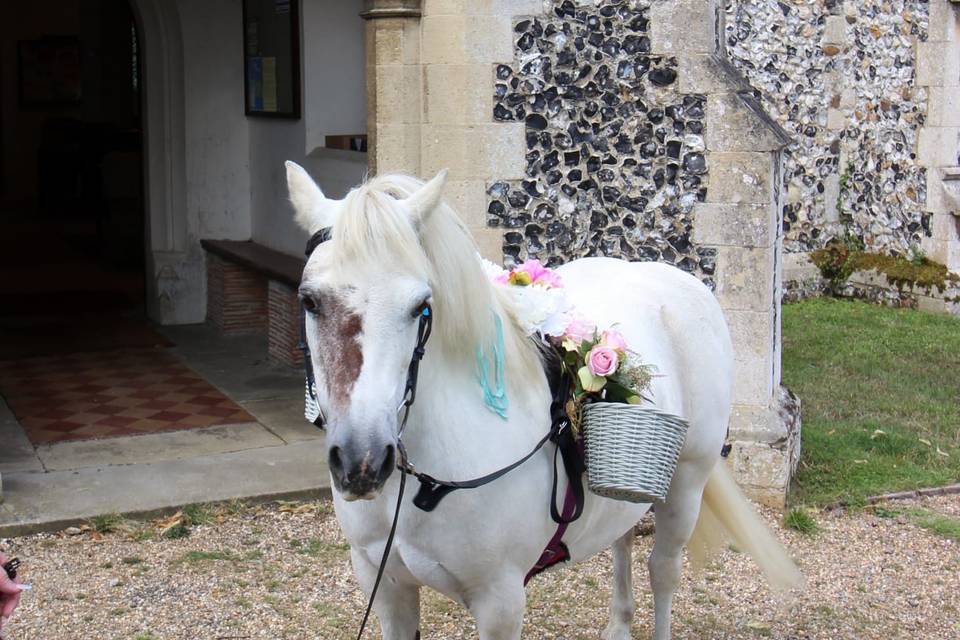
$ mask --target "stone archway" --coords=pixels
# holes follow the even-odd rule
[[[203,258],[189,241],[186,199],[185,122],[183,44],[179,14],[175,3],[158,0],[129,0],[139,28],[143,58],[142,65],[144,81],[143,113],[146,199],[147,312],[150,318],[161,324],[176,324],[202,321],[203,279]]]

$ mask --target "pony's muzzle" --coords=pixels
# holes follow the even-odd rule
[[[377,496],[396,466],[396,448],[392,443],[377,451],[373,449],[353,450],[348,447],[332,446],[329,451],[329,467],[335,487],[347,501],[359,499],[370,500]]]

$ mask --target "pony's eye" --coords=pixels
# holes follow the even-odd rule
[[[422,316],[429,315],[430,311],[430,303],[429,299],[427,299],[418,304],[411,313],[411,317],[418,318]]]
[[[316,298],[310,295],[301,294],[299,297],[302,306],[305,311],[312,314],[316,314],[320,312],[321,307],[319,299]]]

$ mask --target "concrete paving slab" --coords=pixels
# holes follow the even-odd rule
[[[98,515],[117,513],[130,516],[149,516],[191,503],[244,499],[259,500],[329,495],[329,475],[325,460],[323,439],[281,446],[194,457],[189,459],[121,466],[94,467],[76,470],[44,473],[18,472],[3,475],[5,501],[0,507],[0,538],[24,535],[36,532],[57,530],[80,523]]]
[[[240,403],[242,407],[268,429],[288,443],[319,439],[323,437],[323,432],[319,429],[305,420],[303,413],[303,400],[302,395],[294,399],[275,399],[251,401]]]
[[[5,473],[19,471],[43,471],[43,466],[22,428],[1,396],[0,398],[0,473]]]
[[[285,442],[258,423],[238,424],[133,436],[57,443],[37,447],[37,454],[47,471],[57,471],[127,464],[136,464],[186,459],[199,456],[240,451],[258,448],[282,446]]]
[[[255,334],[235,337],[223,337],[215,328],[205,325],[190,325],[174,327],[160,327],[161,333],[177,345],[172,349],[194,370],[237,402],[281,398],[302,398],[303,388],[303,372],[295,368],[278,366],[267,361],[267,345],[265,336]]]
[[[178,352],[200,355],[221,353],[240,352],[252,355],[260,354],[265,359],[267,351],[268,341],[266,333],[253,333],[234,336],[227,336],[213,326],[201,323],[202,324],[159,326],[155,329],[174,343],[172,349]]]
[[[188,365],[234,400],[238,402],[282,398],[303,398],[303,374],[299,372],[279,371],[266,364],[249,364],[230,357],[200,361],[188,358]]]

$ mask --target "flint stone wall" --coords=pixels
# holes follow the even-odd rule
[[[524,122],[526,134],[526,175],[524,180],[496,181],[489,186],[488,225],[504,229],[504,254],[507,264],[535,257],[551,266],[579,257],[600,255],[670,263],[696,275],[713,288],[717,249],[696,246],[692,239],[694,205],[706,200],[709,167],[705,151],[706,95],[678,91],[678,62],[674,56],[651,54],[649,2],[606,1],[584,5],[567,1],[553,3],[545,15],[519,18],[514,22],[516,62],[497,65],[493,117],[500,122]]]
[[[505,264],[535,257],[550,265],[581,257],[598,255],[670,263],[695,275],[714,290],[727,318],[735,348],[734,406],[730,427],[730,463],[740,483],[753,497],[772,505],[782,505],[799,450],[799,407],[780,386],[781,211],[783,198],[781,152],[790,136],[762,110],[747,82],[725,58],[717,28],[725,5],[719,0],[547,0],[539,10],[511,16],[512,60],[500,60],[491,71],[492,102],[489,116],[498,124],[524,132],[521,175],[494,174],[486,183],[486,233],[499,234]]]
[[[862,243],[868,251],[912,257],[922,254],[960,273],[960,180],[960,3],[953,0],[725,0],[725,44],[730,59],[754,86],[766,110],[795,137],[785,157],[786,201],[782,211],[786,257],[784,276],[786,297],[791,300],[818,294],[826,286],[805,255],[835,239]],[[868,274],[853,277],[843,293],[888,304],[959,313],[956,288],[929,292],[898,289]]]
[[[928,110],[928,89],[917,82],[916,44],[928,40],[930,0],[813,0],[809,2],[766,0],[727,0],[726,46],[731,60],[759,92],[765,108],[796,140],[788,148],[785,166],[788,195],[783,211],[784,247],[788,253],[822,248],[829,240],[850,234],[862,240],[869,250],[900,255],[919,248],[923,239],[931,236],[930,215],[926,208],[926,169],[918,160],[917,147]]]

